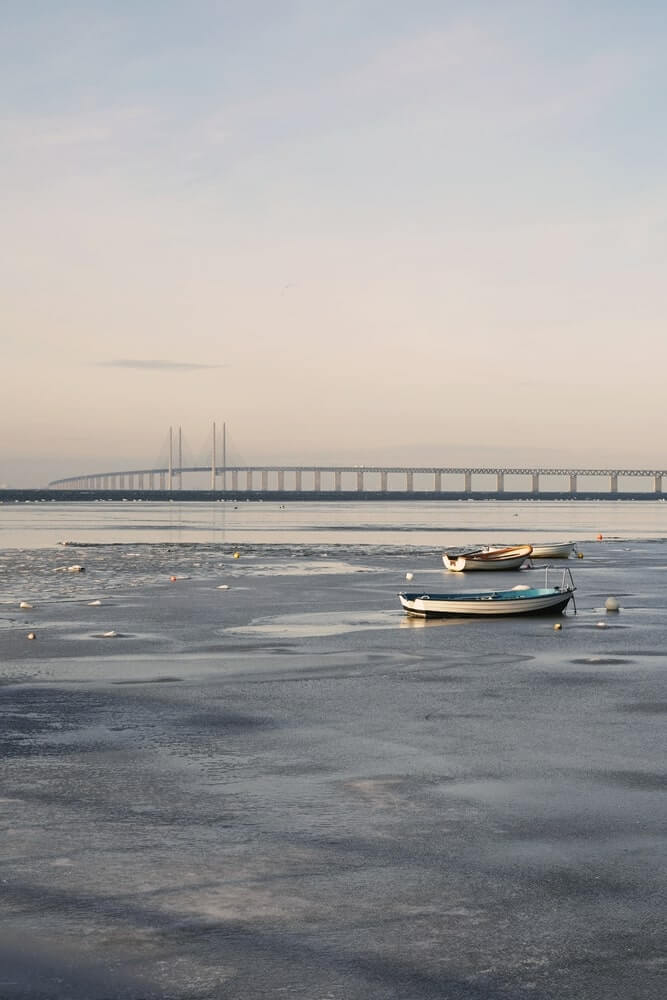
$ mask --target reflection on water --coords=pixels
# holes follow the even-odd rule
[[[366,610],[361,614],[339,612],[321,613],[301,613],[297,615],[287,615],[258,619],[242,627],[226,629],[225,634],[246,635],[260,635],[273,638],[296,638],[337,635],[361,629],[380,629],[395,628],[402,620],[399,611],[370,612]]]
[[[431,618],[419,617],[405,614],[400,623],[400,628],[426,628],[462,625],[474,620],[477,625],[485,619],[472,619],[471,617]]]

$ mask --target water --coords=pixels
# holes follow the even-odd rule
[[[0,996],[5,1000],[308,1000],[501,1000],[529,996],[535,1000],[656,1000],[664,994],[665,803],[664,720],[667,709],[667,559],[664,503],[643,502],[369,504],[25,504],[0,507],[0,836]],[[575,539],[583,558],[568,560],[577,584],[577,613],[553,619],[424,622],[403,616],[395,596],[410,571],[419,589],[465,588],[470,582],[444,570],[440,556],[445,544]],[[474,588],[543,579],[543,569],[475,575]],[[609,594],[619,597],[620,613],[603,610]]]
[[[349,544],[444,547],[473,542],[540,540],[592,540],[599,534],[624,538],[667,538],[667,503],[660,501],[502,501],[401,502],[269,503],[165,503],[119,502],[77,503],[16,503],[0,505],[0,548],[44,548],[69,539],[86,543],[185,542],[244,544]]]

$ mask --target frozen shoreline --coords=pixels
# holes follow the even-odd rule
[[[540,1000],[599,995],[608,1000],[652,1000],[659,995],[666,820],[661,729],[667,707],[664,547],[649,543],[588,545],[583,561],[570,561],[578,587],[578,615],[564,617],[558,633],[549,620],[414,624],[401,613],[396,598],[409,568],[419,586],[448,582],[434,552],[300,553],[271,559],[265,550],[245,553],[211,572],[192,547],[178,552],[191,566],[168,564],[166,546],[152,567],[153,582],[136,582],[135,570],[108,572],[118,551],[86,549],[87,572],[68,579],[43,566],[69,589],[0,631],[3,814],[2,913],[18,937],[0,936],[7,1000],[270,1000],[280,992],[345,1000],[431,1000],[452,994],[470,1000],[495,1000],[527,992]],[[617,593],[622,612],[605,617],[604,597]]]

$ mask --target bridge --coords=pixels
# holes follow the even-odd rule
[[[164,467],[100,472],[58,479],[49,483],[49,490],[160,493],[175,494],[194,491],[235,496],[297,496],[314,499],[323,496],[353,498],[413,497],[482,496],[576,497],[634,495],[638,493],[661,498],[667,470],[641,469],[518,467],[481,467],[327,466],[275,465],[263,466],[217,465],[178,466],[170,464]],[[201,482],[188,486],[184,481],[193,477]],[[543,489],[545,478],[550,480],[548,489]],[[208,480],[208,486],[201,483],[202,475]]]
[[[221,439],[214,422],[205,464],[187,464],[184,460],[182,429],[169,427],[167,460],[163,466],[98,472],[59,479],[49,483],[48,492],[66,493],[75,500],[80,494],[140,496],[147,498],[179,497],[183,499],[237,498],[242,499],[315,499],[490,498],[555,498],[622,497],[661,498],[667,470],[639,469],[468,466],[464,467],[352,465],[249,465],[230,461],[226,424],[222,424]],[[544,489],[546,479],[550,488]]]

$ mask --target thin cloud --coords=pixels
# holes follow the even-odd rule
[[[57,147],[73,147],[77,148],[104,143],[118,142],[139,130],[144,134],[151,121],[151,110],[145,106],[106,107],[92,112],[77,112],[59,115],[28,115],[5,118],[0,122],[0,139],[14,150],[32,152]]]
[[[219,364],[204,364],[185,362],[180,362],[165,360],[120,359],[98,363],[102,367],[109,367],[139,370],[162,371],[181,371],[204,370],[222,368],[228,366]]]

